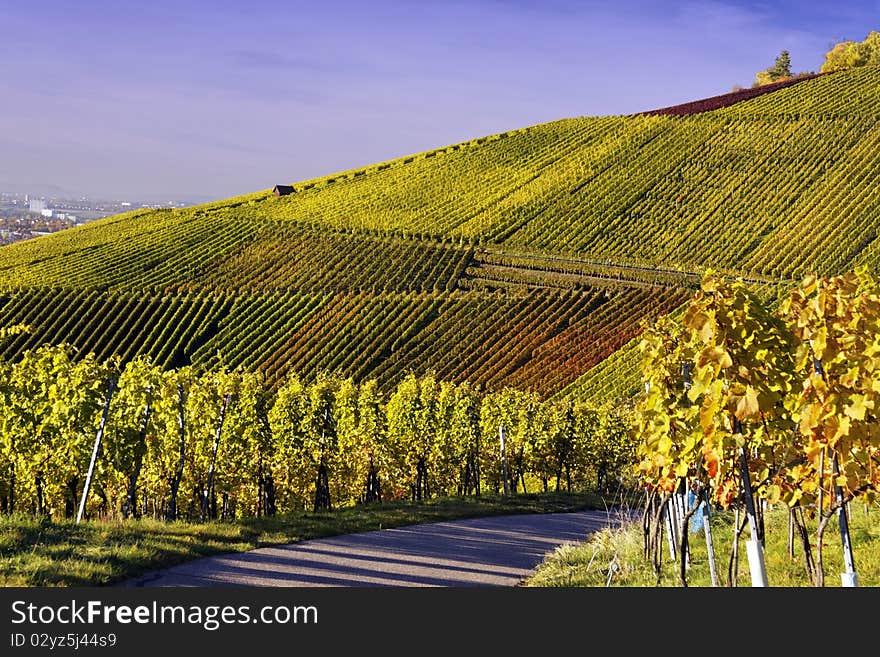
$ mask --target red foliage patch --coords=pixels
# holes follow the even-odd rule
[[[814,73],[791,78],[762,86],[745,89],[686,103],[639,113],[638,115],[674,115],[681,116],[695,114],[719,109],[777,90],[790,86],[797,83],[823,75],[823,73]]]

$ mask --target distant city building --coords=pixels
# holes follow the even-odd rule
[[[53,216],[53,210],[51,209],[46,208],[41,210],[41,215],[45,217],[50,218]]]
[[[46,204],[45,200],[41,199],[29,199],[29,211],[37,213],[42,213],[46,208]]]

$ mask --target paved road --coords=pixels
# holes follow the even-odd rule
[[[255,549],[248,552],[203,558],[145,575],[121,584],[127,587],[212,586],[297,586],[301,587],[344,586],[420,586],[424,587],[497,586],[515,586],[531,573],[547,554],[562,544],[580,542],[597,529],[619,522],[618,518],[603,511],[512,515],[441,522],[303,541],[287,545]]]

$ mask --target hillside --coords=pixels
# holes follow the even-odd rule
[[[632,369],[632,355],[620,350],[638,334],[640,320],[673,310],[686,299],[707,266],[772,288],[786,285],[810,270],[827,276],[861,264],[878,269],[877,227],[880,222],[880,68],[872,66],[805,79],[711,111],[571,118],[511,131],[297,183],[291,195],[273,197],[269,180],[265,191],[191,208],[133,212],[0,249],[0,325],[27,322],[33,330],[7,343],[2,355],[11,358],[40,343],[67,341],[103,356],[148,353],[167,366],[216,363],[262,370],[274,384],[291,370],[310,375],[324,368],[389,384],[408,371],[435,370],[441,378],[476,381],[490,388],[513,385],[551,395],[569,389],[585,395],[600,382],[611,395],[618,370]]]

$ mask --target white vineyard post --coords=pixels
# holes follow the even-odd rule
[[[98,455],[111,401],[115,387],[116,381],[115,376],[110,379],[108,388],[108,392],[98,430],[96,436],[85,482],[76,518],[76,523],[79,524],[83,516],[86,503]]]
[[[750,539],[746,542],[747,554],[753,587],[764,587],[768,586],[762,543],[759,539],[753,496],[749,474],[747,457],[744,448],[739,448],[746,510],[750,529]],[[735,420],[735,433],[739,427],[739,420]]]
[[[709,512],[709,497],[708,492],[704,489],[701,494],[703,498],[702,505],[703,526],[707,550],[711,581],[713,587],[719,587],[719,582],[717,572],[711,528],[709,522],[710,515]]]
[[[835,492],[839,506],[837,511],[840,530],[845,568],[845,572],[841,573],[841,577],[842,587],[857,587],[858,583],[853,554],[847,514],[847,505],[843,503],[843,492],[841,486],[835,486]],[[839,467],[836,453],[832,461],[832,465],[835,476],[839,475]]]
[[[846,506],[843,502],[843,495],[842,488],[835,484],[833,489],[835,501],[838,505],[837,511],[845,568],[845,572],[841,573],[842,587],[858,587],[857,574],[855,570]],[[818,505],[821,514],[823,506],[823,490],[821,483],[824,476],[825,449],[823,448],[820,458],[819,489]],[[813,362],[814,372],[825,379],[824,369],[819,359],[814,357]],[[835,478],[840,474],[837,454],[832,455],[832,471]]]

